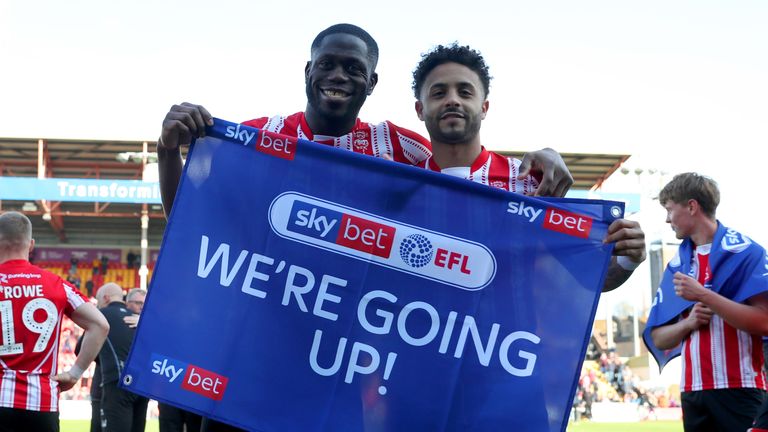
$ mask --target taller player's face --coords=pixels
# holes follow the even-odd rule
[[[477,73],[466,66],[451,62],[439,65],[429,72],[422,86],[420,97],[416,104],[416,110],[419,117],[424,122],[432,141],[447,144],[459,144],[468,143],[477,137],[480,129],[481,123],[487,113],[488,105],[482,83]]]
[[[340,121],[347,121],[356,119],[361,108],[367,97],[373,90],[377,81],[377,76],[368,57],[368,50],[364,41],[354,36],[346,34],[332,34],[325,37],[318,48],[313,51],[311,61],[307,63],[305,70],[306,93],[309,107],[327,122]]]
[[[667,201],[664,205],[667,212],[666,222],[670,224],[678,239],[684,239],[691,236],[693,232],[693,218],[691,214],[690,207],[688,203],[679,204],[672,201]]]

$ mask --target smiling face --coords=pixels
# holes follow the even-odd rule
[[[469,143],[477,139],[482,121],[487,113],[488,105],[480,78],[477,73],[466,66],[450,62],[435,67],[425,78],[416,107],[419,118],[424,121],[432,141],[445,144],[458,144]]]
[[[334,135],[338,136],[350,131],[366,98],[373,90],[377,81],[377,76],[373,70],[374,66],[368,55],[368,49],[364,41],[352,35],[341,33],[327,35],[317,48],[313,50],[311,61],[307,63],[305,70],[306,93],[308,100],[306,117],[315,134]]]

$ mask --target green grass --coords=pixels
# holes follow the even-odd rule
[[[566,431],[570,432],[660,432],[678,432],[683,431],[682,421],[647,421],[649,422],[627,423],[606,423],[580,422],[576,424],[570,424]]]
[[[90,420],[60,420],[60,432],[89,432],[90,426]],[[159,424],[157,420],[148,420],[145,428],[145,432],[159,432]]]

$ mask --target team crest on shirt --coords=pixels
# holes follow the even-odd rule
[[[368,138],[369,138],[369,134],[364,131],[355,131],[353,134],[353,144],[354,148],[358,151],[363,151],[367,150],[370,142]]]
[[[721,243],[722,249],[733,253],[737,253],[741,252],[745,250],[750,246],[752,242],[747,236],[743,235],[736,231],[732,229],[727,229]]]
[[[501,189],[505,189],[506,191],[506,185],[503,181],[495,180],[490,183],[490,186],[495,187]]]

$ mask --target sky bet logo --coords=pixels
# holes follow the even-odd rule
[[[329,251],[470,291],[481,289],[491,282],[496,272],[496,261],[491,251],[481,244],[423,228],[406,224],[331,202],[294,192],[286,192],[274,199],[270,207],[269,220],[273,231],[283,237]]]
[[[582,215],[550,207],[546,211],[542,225],[543,228],[569,235],[582,238],[588,238],[592,228],[593,219]],[[544,210],[523,202],[509,201],[507,211],[508,213],[526,218],[528,222],[534,223]]]
[[[225,377],[194,365],[188,364],[163,356],[156,354],[152,354],[151,359],[151,372],[166,380],[170,383],[176,385],[180,385],[182,389],[196,393],[208,398],[216,400],[221,400],[229,380]]]
[[[386,259],[390,254],[395,233],[395,228],[362,218],[332,210],[328,208],[316,206],[306,202],[295,200],[293,204],[287,230],[320,239],[363,252],[369,253]]]
[[[245,146],[253,145],[260,152],[285,159],[292,160],[294,157],[297,143],[296,138],[291,137],[253,128],[239,124],[227,126],[225,136],[241,143]]]
[[[563,233],[569,235],[582,238],[588,238],[591,230],[593,219],[574,213],[563,210],[553,208],[549,208],[546,212],[544,221],[542,226],[547,229]]]

